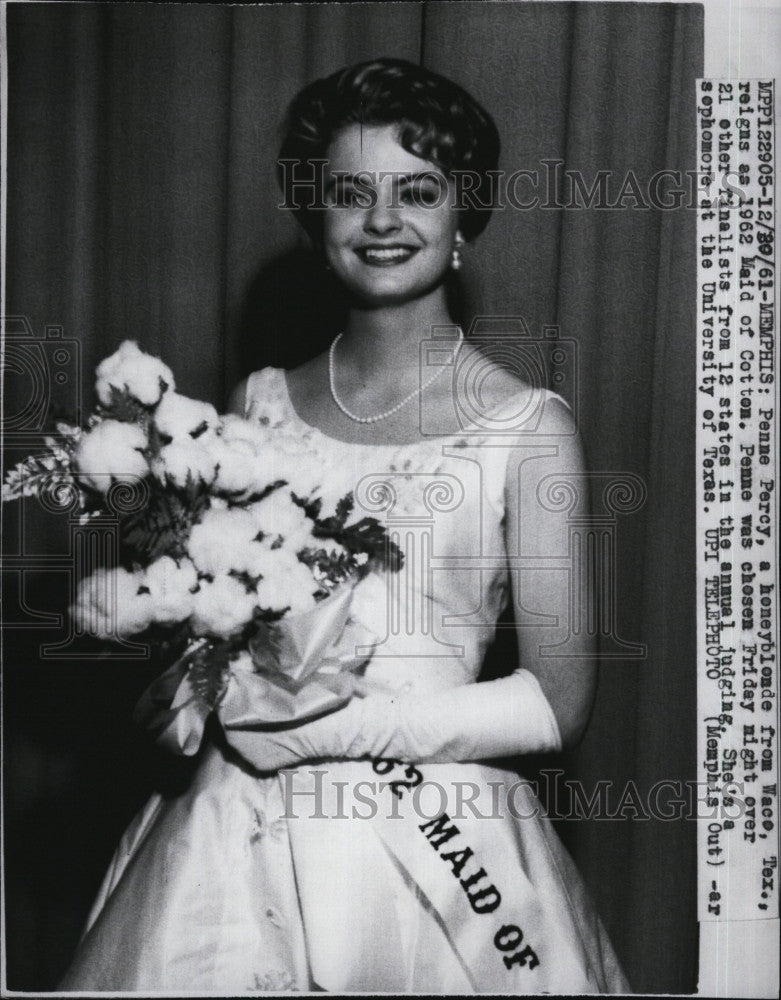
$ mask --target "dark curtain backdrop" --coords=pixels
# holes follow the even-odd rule
[[[347,63],[387,54],[421,62],[465,85],[495,116],[503,138],[504,169],[541,169],[542,159],[560,159],[592,180],[598,170],[634,171],[642,186],[657,170],[694,168],[694,78],[702,73],[702,8],[689,4],[434,3],[225,6],[22,4],[8,6],[8,118],[7,313],[27,317],[37,335],[52,323],[78,343],[85,398],[89,406],[94,365],[129,336],[174,367],[180,391],[222,405],[236,379],[264,363],[293,364],[323,348],[339,323],[336,299],[310,264],[305,241],[279,203],[274,171],[281,113],[300,86]],[[464,253],[463,315],[523,316],[533,332],[555,323],[578,350],[563,392],[576,402],[592,470],[633,472],[647,483],[648,498],[641,511],[618,520],[618,629],[623,638],[648,645],[645,660],[607,660],[589,734],[561,766],[591,790],[597,781],[634,782],[642,800],[656,781],[695,779],[694,476],[694,211],[592,210],[497,211],[485,234]],[[137,664],[114,661],[57,662],[37,657],[38,644],[61,636],[61,630],[7,629],[5,652],[5,845],[9,986],[50,989],[62,972],[118,834],[161,774],[162,763],[133,730],[128,713],[148,676]],[[689,992],[696,989],[695,826],[692,821],[595,820],[558,824],[581,868],[636,991]],[[65,574],[51,573],[7,574],[7,622],[62,605]],[[32,511],[25,529],[27,551],[51,555],[63,541],[53,519]],[[6,368],[6,404],[17,413],[30,389],[11,363]],[[52,386],[52,406],[73,407],[74,383]],[[16,546],[17,514],[6,514],[6,552]]]

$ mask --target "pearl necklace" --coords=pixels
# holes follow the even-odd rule
[[[442,365],[423,385],[419,386],[393,407],[376,415],[360,416],[350,411],[338,397],[335,385],[335,353],[336,347],[343,335],[341,331],[334,339],[329,350],[329,383],[332,399],[342,413],[355,422],[363,424],[375,423],[390,417],[427,389],[440,377],[446,366]],[[459,326],[458,345],[456,349],[456,358],[460,350],[464,337],[463,332]]]

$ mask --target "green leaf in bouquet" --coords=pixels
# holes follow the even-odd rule
[[[163,555],[179,558],[185,555],[187,542],[192,525],[198,521],[209,503],[207,487],[189,475],[184,488],[178,488],[169,479],[165,487],[154,480],[150,480],[151,493],[146,507],[123,518],[120,526],[122,546],[146,564]]]
[[[279,630],[272,628],[273,622],[258,621],[253,634],[248,644],[254,662],[271,662],[278,663],[280,651]]]
[[[72,415],[63,407],[57,406],[52,408],[49,420],[54,424],[58,437],[58,442],[65,448],[70,451],[74,450],[82,434],[82,427],[72,422]]]
[[[150,562],[163,555],[175,556],[181,554],[180,547],[177,543],[177,534],[175,530],[169,527],[160,527],[155,518],[151,517],[148,523],[141,525],[135,525],[124,532],[123,541],[127,547]]]
[[[151,648],[152,658],[154,662],[168,666],[183,655],[192,637],[189,620],[171,624],[154,622],[141,632],[133,636],[137,641],[147,643]]]
[[[110,401],[107,406],[98,407],[99,412],[119,421],[138,424],[145,427],[149,421],[149,409],[129,394],[125,388],[120,389],[113,384],[109,386]]]
[[[398,571],[403,564],[403,555],[397,544],[390,540],[383,525],[374,518],[367,517],[350,526],[340,527],[336,518],[329,518],[317,523],[313,531],[315,537],[329,537],[337,541],[349,552],[355,555],[365,553],[371,561],[380,566],[394,572]]]
[[[217,642],[210,642],[196,651],[190,660],[189,675],[191,685],[201,700],[211,709],[215,709],[224,695],[227,685],[230,661],[235,651],[235,644],[228,640]]]
[[[259,491],[254,492],[248,496],[244,496],[244,491],[237,491],[233,494],[227,494],[228,502],[230,506],[234,506],[238,505],[244,507],[252,503],[258,502],[264,499],[275,491],[287,485],[287,481],[283,479],[279,479],[272,482]]]
[[[152,420],[148,427],[148,445],[145,451],[147,459],[153,459],[158,457],[164,445],[168,443],[171,439],[166,435],[162,434],[156,424]]]
[[[253,611],[253,618],[244,632],[247,637],[254,635],[260,624],[272,624],[282,619],[289,610],[289,606],[279,610],[263,608],[257,605]]]
[[[301,507],[308,518],[316,522],[318,522],[322,507],[322,500],[318,497],[308,500],[293,493],[290,494],[294,503]]]
[[[336,510],[336,518],[343,526],[347,518],[354,508],[354,498],[352,492],[351,492],[346,495],[337,503]]]
[[[313,532],[316,537],[327,537],[341,540],[347,518],[354,508],[354,499],[351,491],[339,500],[336,506],[335,514],[326,518],[320,518],[321,502],[319,498],[311,504],[313,509],[317,503],[315,520],[316,524]]]
[[[191,469],[188,469],[184,487],[184,496],[185,502],[193,508],[204,503],[208,495],[201,480],[193,476]]]
[[[60,489],[76,490],[81,518],[97,516],[104,513],[105,495],[78,479],[74,466],[74,454],[83,429],[78,426],[57,422],[57,436],[47,434],[44,438],[46,448],[40,452],[29,455],[6,472],[0,495],[2,502],[9,502],[30,496],[41,497],[44,491],[55,496]]]
[[[354,555],[347,552],[338,553],[322,548],[318,549],[306,549],[298,554],[298,559],[310,568],[318,571],[324,578],[322,582],[324,593],[329,593],[331,589],[354,576],[359,568]]]
[[[321,502],[319,498],[309,502],[305,510],[315,521],[312,534],[317,538],[330,539],[339,543],[348,552],[352,574],[358,566],[356,555],[365,554],[370,562],[392,571],[398,571],[403,563],[403,554],[397,545],[391,541],[384,526],[375,518],[366,517],[348,526],[346,522],[354,507],[354,495],[350,491],[336,505],[335,514],[326,518],[320,518]],[[321,558],[312,564],[329,576],[331,572],[341,573],[345,567],[336,562]],[[305,503],[294,497],[303,507]]]
[[[203,420],[196,428],[189,432],[190,437],[194,439],[194,440],[203,435],[208,429],[209,425],[208,421]]]
[[[27,496],[39,496],[45,487],[50,489],[59,483],[65,486],[75,485],[75,480],[68,466],[59,462],[54,454],[50,452],[42,455],[31,455],[7,471],[2,487],[2,502],[8,502]]]

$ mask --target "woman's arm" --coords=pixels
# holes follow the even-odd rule
[[[559,726],[563,747],[571,747],[581,739],[589,718],[596,689],[595,643],[587,628],[589,604],[593,596],[586,591],[587,574],[573,563],[565,568],[545,568],[546,559],[561,564],[562,559],[572,558],[569,535],[571,518],[585,519],[588,515],[585,493],[583,449],[571,413],[559,399],[547,399],[538,430],[528,436],[528,442],[512,453],[508,463],[505,489],[506,509],[505,535],[508,555],[534,559],[536,567],[511,572],[520,667],[533,673],[551,706]],[[548,510],[554,503],[544,497],[555,479],[562,482],[565,492],[570,481],[575,505],[564,510]],[[550,648],[567,640],[567,656],[557,656]],[[573,615],[583,627],[570,633]],[[550,624],[538,624],[541,613],[549,617]]]

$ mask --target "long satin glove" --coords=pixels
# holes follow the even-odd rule
[[[534,674],[521,668],[508,677],[418,695],[371,695],[363,699],[354,698],[346,707],[320,719],[282,730],[226,730],[227,741],[260,771],[274,771],[313,759],[389,758],[412,763],[437,762],[459,762],[561,750],[562,741],[555,715]]]

